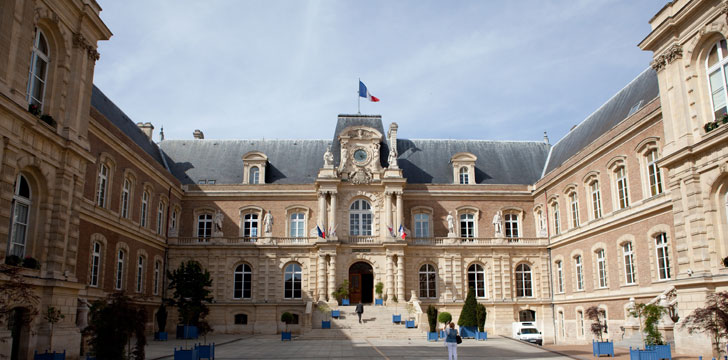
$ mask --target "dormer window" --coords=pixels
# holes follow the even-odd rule
[[[450,161],[453,167],[453,184],[476,184],[474,170],[477,157],[471,153],[461,152],[453,155]]]
[[[242,158],[244,167],[243,180],[243,184],[265,184],[265,171],[268,160],[267,156],[261,152],[253,151],[245,154]]]

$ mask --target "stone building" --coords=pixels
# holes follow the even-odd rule
[[[26,321],[33,309],[59,308],[67,317],[53,327],[53,345],[79,343],[87,312],[86,303],[123,290],[149,309],[148,330],[156,331],[152,315],[166,292],[164,272],[187,260],[197,260],[214,276],[210,323],[217,332],[271,334],[281,330],[280,313],[287,311],[297,315],[294,330],[304,334],[317,326],[312,306],[320,302],[336,303],[331,293],[348,280],[351,301],[373,302],[375,285],[381,281],[388,307],[411,302],[416,310],[431,304],[457,317],[469,287],[489,312],[486,328],[493,334],[510,334],[513,321],[535,321],[549,343],[584,343],[592,341],[585,309],[595,304],[603,311],[609,338],[620,341],[639,339],[637,321],[627,314],[633,303],[656,302],[670,309],[658,327],[677,347],[710,355],[710,339],[681,331],[679,320],[701,304],[710,292],[728,290],[728,125],[722,123],[728,102],[725,69],[728,63],[728,3],[715,0],[675,0],[649,20],[653,30],[638,46],[655,54],[653,64],[553,145],[546,141],[430,140],[407,139],[407,130],[376,115],[339,115],[330,140],[214,140],[196,130],[191,140],[152,141],[153,124],[132,121],[92,83],[96,43],[112,36],[99,17],[100,7],[92,0],[25,1],[0,2],[0,126],[3,130],[0,160],[0,255],[10,265],[29,256],[40,263],[40,269],[24,269],[22,275],[40,297],[37,304],[5,302],[11,312],[0,327],[0,357],[19,359],[50,346],[50,326],[37,315]],[[70,358],[77,358],[80,349],[67,349]]]

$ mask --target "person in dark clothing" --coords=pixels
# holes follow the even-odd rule
[[[364,311],[362,302],[360,300],[356,307],[355,312],[357,313],[359,321],[359,323],[363,323],[361,319],[363,311]]]

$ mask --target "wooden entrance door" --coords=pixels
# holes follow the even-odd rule
[[[357,273],[351,273],[349,276],[349,282],[350,286],[349,291],[349,297],[353,305],[361,301],[361,274]]]

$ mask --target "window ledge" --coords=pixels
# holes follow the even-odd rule
[[[628,284],[623,284],[622,287],[631,287],[638,286],[638,283],[632,283]]]

